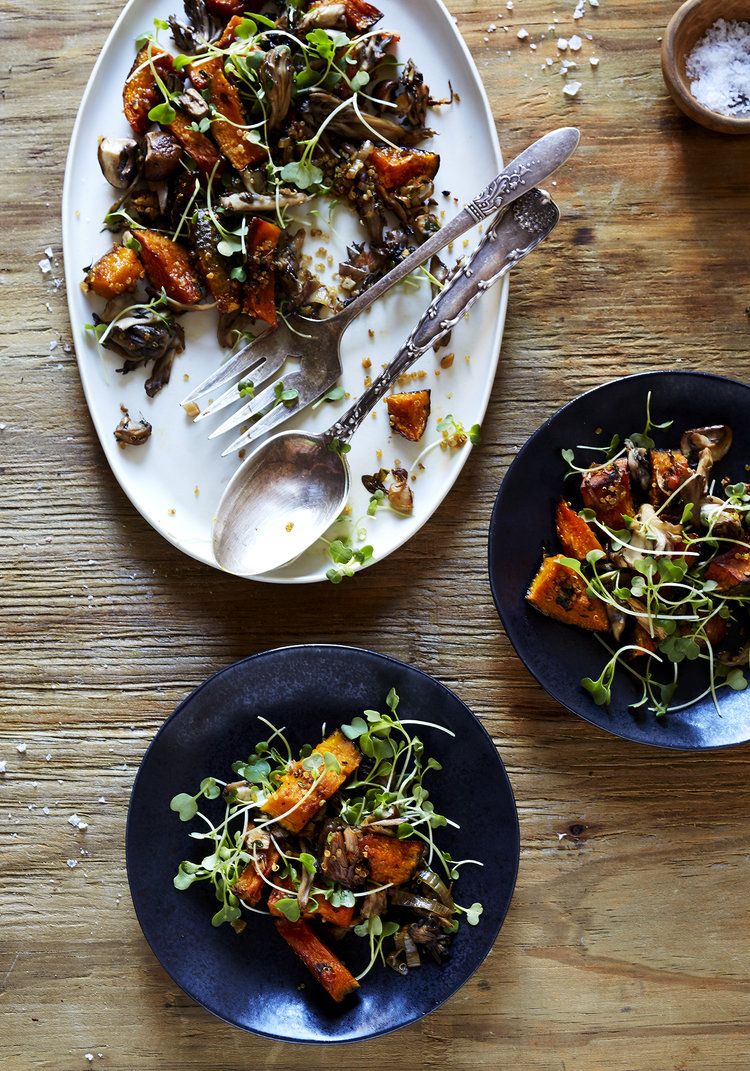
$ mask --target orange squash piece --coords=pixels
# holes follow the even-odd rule
[[[375,170],[382,186],[389,190],[396,189],[416,180],[431,181],[435,176],[439,167],[440,157],[436,153],[413,148],[383,146],[373,149],[367,161]]]
[[[562,550],[565,555],[583,562],[590,551],[604,549],[588,523],[576,513],[564,499],[560,498],[557,505],[555,517],[556,532]]]
[[[418,391],[395,394],[388,396],[386,401],[391,427],[408,440],[413,441],[419,441],[424,433],[430,412],[431,403],[429,390]]]
[[[705,571],[704,575],[707,580],[716,580],[719,590],[739,589],[743,590],[750,585],[750,544],[738,542],[729,549],[719,554],[710,562]]]
[[[335,907],[324,896],[316,895],[310,900],[302,913],[305,918],[314,917],[323,922],[342,928],[348,928],[352,923],[354,916],[354,906],[343,906]],[[288,879],[283,879],[276,884],[282,888],[273,888],[269,894],[267,903],[270,913],[276,917],[285,917],[277,905],[278,901],[288,896],[294,897],[294,892]],[[281,889],[289,890],[287,892],[281,891]]]
[[[125,117],[136,134],[144,135],[151,125],[148,114],[152,108],[163,101],[163,96],[156,79],[155,70],[162,79],[172,71],[172,56],[152,41],[145,44],[138,53],[123,87],[123,102]]]
[[[141,258],[152,283],[157,289],[164,289],[168,297],[188,305],[196,304],[201,299],[202,295],[188,250],[177,243],[167,236],[153,230],[138,230],[134,233],[141,246]]]
[[[659,508],[692,474],[687,458],[680,452],[669,449],[663,450],[653,449],[649,454],[652,472],[652,479],[649,489],[649,501],[655,508]],[[682,502],[675,501],[672,513],[680,514],[683,506]]]
[[[237,279],[231,277],[231,262],[217,250],[222,237],[215,226],[207,209],[199,209],[191,226],[191,238],[197,264],[208,289],[215,301],[218,309],[221,313],[229,313],[237,311],[242,307],[243,297],[243,284]]]
[[[417,840],[398,839],[380,834],[365,833],[360,840],[360,849],[362,856],[369,862],[369,879],[377,884],[391,883],[395,885],[403,884],[411,880],[421,860],[423,853],[423,844]]]
[[[273,327],[277,326],[277,312],[275,304],[275,275],[268,265],[282,232],[276,225],[255,216],[249,223],[247,240],[248,258],[251,263],[252,278],[248,281],[245,291],[243,311],[257,319],[263,320]]]
[[[265,159],[267,154],[265,148],[247,139],[247,120],[237,87],[227,77],[224,70],[224,57],[218,54],[190,66],[190,78],[198,89],[207,89],[210,101],[220,118],[215,117],[211,124],[211,133],[221,150],[236,170],[241,171],[256,164]]]
[[[609,620],[604,603],[588,594],[586,580],[577,572],[561,560],[562,554],[545,558],[526,595],[528,601],[547,616],[592,631],[609,631]]]
[[[193,128],[193,121],[186,112],[177,108],[175,117],[171,123],[162,125],[178,140],[189,157],[193,160],[201,174],[205,177],[210,177],[212,173],[221,174],[224,165],[219,151],[212,141],[204,134]]]
[[[242,900],[252,906],[259,902],[266,883],[264,879],[269,877],[279,860],[279,853],[271,843],[267,849],[255,849],[255,857],[245,867],[232,888],[233,892]]]
[[[322,766],[322,773],[304,767],[301,760],[290,765],[284,774],[278,787],[262,806],[261,810],[277,818],[283,826],[293,832],[299,832],[360,764],[362,756],[356,745],[337,729],[314,749],[314,753],[324,758],[327,752],[335,758],[339,766],[339,770]]]
[[[108,300],[124,293],[134,291],[140,278],[144,276],[145,270],[136,252],[129,247],[115,245],[112,250],[102,256],[90,269],[85,280],[84,287],[92,291],[99,296]]]
[[[340,1002],[348,995],[359,988],[359,984],[346,967],[316,935],[308,923],[302,919],[292,923],[285,918],[274,918],[277,931],[336,1002]]]
[[[594,510],[599,521],[608,528],[620,531],[624,526],[623,515],[634,517],[636,510],[630,484],[630,474],[627,460],[622,458],[603,466],[589,470],[583,474],[581,485],[581,494],[585,505]]]

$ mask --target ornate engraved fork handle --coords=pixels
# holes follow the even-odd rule
[[[483,238],[469,261],[460,268],[448,284],[431,303],[406,341],[394,358],[365,391],[358,400],[323,436],[329,442],[335,439],[347,442],[367,415],[396,379],[401,375],[433,344],[454,327],[476,300],[544,238],[555,225],[559,217],[558,208],[538,191],[532,189],[518,205],[518,211],[496,220]]]

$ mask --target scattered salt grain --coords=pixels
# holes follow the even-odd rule
[[[45,257],[38,262],[40,270],[44,273],[49,273],[52,267],[51,263],[49,259]]]
[[[22,743],[17,745],[16,749],[19,754],[23,754],[26,753],[27,749],[27,745],[24,743]]]
[[[740,116],[750,113],[750,22],[718,19],[697,42],[686,61],[686,72],[691,81],[691,92],[698,102],[715,112],[729,116]]]
[[[575,97],[582,87],[582,83],[575,81],[566,83],[563,89],[563,93],[569,97]]]
[[[67,862],[67,866],[72,869],[76,867],[78,865],[78,861],[74,859],[68,859]]]
[[[49,245],[44,251],[46,257],[50,259],[50,261],[53,257],[54,253],[51,247]]]
[[[598,67],[599,63],[599,58],[595,57],[590,57],[590,60],[589,60],[591,67],[595,68]]]
[[[572,35],[568,42],[569,48],[574,51],[578,51],[582,46],[582,39],[577,35]]]
[[[559,38],[557,42],[557,47],[559,51],[566,51],[568,47],[568,40],[565,38]]]
[[[6,772],[6,760],[0,760],[0,774],[5,774]]]
[[[517,33],[517,39],[524,40],[529,37],[528,31],[522,28]]]

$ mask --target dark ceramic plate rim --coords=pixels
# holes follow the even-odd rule
[[[601,441],[605,445],[616,430],[621,436],[641,428],[645,422],[645,399],[648,391],[652,392],[652,419],[675,419],[672,442],[668,443],[669,433],[654,433],[660,445],[673,445],[675,436],[691,424],[670,408],[670,402],[699,410],[707,414],[703,424],[720,422],[720,412],[741,414],[742,422],[727,420],[733,426],[735,441],[726,461],[722,463],[737,479],[745,462],[750,462],[750,386],[727,377],[693,371],[652,371],[616,379],[584,392],[552,414],[527,441],[510,465],[500,487],[491,516],[488,551],[490,589],[504,628],[519,657],[543,689],[571,712],[612,735],[647,745],[674,750],[714,750],[750,741],[750,692],[722,692],[722,718],[718,718],[709,698],[681,712],[657,719],[652,715],[636,717],[620,702],[615,687],[611,709],[598,707],[578,684],[582,675],[598,676],[605,661],[594,637],[545,618],[531,607],[523,596],[542,556],[543,545],[555,547],[553,514],[555,500],[562,491],[564,466],[560,459],[560,449],[596,441],[593,428],[602,427]],[[513,501],[523,501],[524,523],[529,522],[521,543],[504,519],[511,513]],[[584,672],[576,672],[574,681],[568,667],[587,665]],[[533,493],[522,495],[523,487],[533,487]]]
[[[134,782],[126,827],[126,863],[135,911],[147,942],[170,978],[197,1003],[223,1021],[264,1037],[301,1043],[342,1043],[381,1036],[424,1017],[448,1000],[482,964],[499,933],[513,893],[520,854],[518,818],[510,782],[494,743],[478,719],[452,691],[428,674],[388,656],[345,645],[306,644],[277,648],[248,657],[215,673],[193,691],[163,723],[147,749]],[[304,671],[331,677],[320,685],[320,695],[337,695],[343,673],[364,683],[364,690],[385,687],[382,697],[373,694],[363,705],[384,708],[385,695],[393,683],[402,697],[400,715],[407,717],[404,695],[413,703],[417,695],[454,729],[462,728],[452,745],[459,748],[456,768],[475,775],[474,763],[484,764],[489,789],[483,793],[482,806],[501,830],[482,869],[467,866],[457,886],[485,904],[480,927],[463,927],[453,947],[460,950],[457,969],[426,964],[420,972],[403,979],[383,967],[368,974],[356,1000],[340,1008],[330,1002],[287,948],[283,1001],[263,998],[239,1012],[232,988],[224,986],[218,997],[208,992],[200,971],[218,970],[216,960],[224,956],[220,969],[237,968],[234,944],[226,955],[214,942],[229,927],[210,928],[210,912],[201,904],[197,933],[206,943],[192,942],[190,959],[173,948],[184,940],[178,931],[183,918],[190,927],[196,914],[196,903],[186,899],[195,889],[179,893],[171,887],[175,861],[190,856],[189,825],[183,826],[167,806],[174,791],[186,790],[195,778],[189,772],[176,779],[168,765],[179,762],[182,732],[204,708],[211,711],[224,690],[248,695],[246,718],[267,709],[251,711],[252,702],[277,681],[287,679],[289,690],[305,690]],[[302,716],[297,730],[288,718],[289,736],[300,745],[314,726]],[[429,786],[437,806],[443,798],[448,783],[441,772]],[[238,710],[216,716],[229,722],[227,733],[238,733]],[[372,1014],[377,988],[390,1003]],[[200,757],[201,776],[213,771],[210,756]],[[163,810],[153,821],[151,798],[156,793]],[[475,834],[471,831],[471,849],[461,856],[475,857]],[[492,899],[475,894],[478,886],[492,891]],[[160,875],[158,894],[153,887],[154,877],[149,865]],[[391,976],[404,988],[395,992]],[[300,982],[306,983],[302,995],[296,990]],[[319,726],[318,714],[308,716]],[[388,1010],[395,1013],[384,1022]]]

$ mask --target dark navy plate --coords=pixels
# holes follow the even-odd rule
[[[543,616],[525,600],[526,591],[540,564],[543,551],[558,550],[553,519],[557,498],[563,493],[579,507],[577,480],[562,482],[567,468],[560,451],[580,445],[608,445],[615,432],[622,438],[645,427],[647,394],[651,391],[651,417],[654,422],[675,421],[671,429],[651,431],[657,445],[677,447],[683,430],[693,427],[727,423],[735,434],[730,452],[713,470],[718,475],[745,482],[748,478],[746,466],[750,461],[750,388],[743,383],[704,373],[664,371],[640,374],[613,381],[581,395],[552,416],[525,444],[507,471],[494,506],[489,532],[489,573],[493,598],[510,641],[533,676],[555,700],[592,724],[626,739],[667,748],[697,750],[730,746],[750,740],[750,691],[734,692],[725,687],[720,690],[720,716],[709,697],[659,718],[644,708],[632,711],[628,705],[640,699],[641,689],[625,670],[617,670],[610,707],[598,707],[579,682],[584,677],[598,678],[609,656],[594,636]],[[704,664],[690,663],[673,703],[694,696],[709,682]],[[575,450],[577,464],[584,465],[603,456]]]
[[[349,1042],[383,1035],[425,1016],[453,995],[481,965],[496,939],[513,894],[519,858],[519,831],[513,792],[495,746],[480,722],[452,692],[431,677],[394,659],[344,645],[303,645],[263,652],[218,672],[195,690],[162,725],[146,753],[134,784],[127,822],[127,869],[134,906],[146,939],[165,970],[190,997],[220,1018],[243,1029],[275,1039],[300,1042]],[[456,860],[470,858],[483,861],[484,867],[466,865],[455,888],[456,900],[466,907],[479,900],[485,908],[475,928],[462,923],[443,966],[428,962],[405,977],[379,964],[364,978],[357,994],[336,1006],[278,935],[268,916],[244,915],[249,925],[238,935],[226,924],[214,929],[210,920],[218,906],[206,882],[178,892],[171,882],[182,859],[199,857],[200,847],[188,834],[196,822],[183,824],[168,805],[177,792],[194,792],[207,774],[231,780],[231,762],[248,756],[255,742],[268,736],[260,715],[283,727],[293,748],[318,741],[324,722],[329,730],[371,708],[386,712],[385,698],[393,686],[400,696],[400,717],[435,722],[450,729],[456,737],[419,726],[426,753],[441,761],[443,771],[428,772],[424,781],[437,810],[461,825],[459,831],[450,826],[438,828],[439,843]],[[335,947],[355,975],[368,963],[363,940],[351,936]]]

